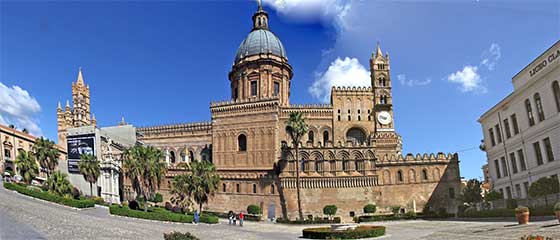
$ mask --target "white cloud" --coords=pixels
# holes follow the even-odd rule
[[[1,82],[0,83],[0,124],[8,125],[11,124],[15,125],[19,129],[26,128],[32,135],[41,136],[42,132],[38,124],[36,116],[41,110],[41,108],[37,100],[26,91],[17,86],[8,87]]]
[[[447,80],[451,82],[460,84],[460,90],[463,92],[467,92],[484,93],[488,90],[482,85],[482,81],[481,77],[478,72],[478,67],[469,65],[463,67],[463,69],[451,74],[447,76]]]
[[[482,58],[481,65],[483,65],[487,67],[490,71],[494,70],[495,66],[497,62],[501,57],[501,50],[499,45],[495,43],[492,43],[490,47],[482,53]]]
[[[339,30],[348,27],[345,23],[344,19],[350,9],[350,1],[344,0],[263,0],[264,4],[268,5],[278,12],[282,16],[298,22],[313,23],[313,22],[332,23]]]
[[[309,89],[309,92],[316,98],[324,102],[329,102],[331,89],[334,86],[371,86],[370,74],[363,65],[361,65],[357,59],[347,57],[343,59],[338,58],[330,64],[329,68],[324,72],[316,74],[315,81]]]
[[[416,86],[422,86],[427,85],[431,83],[431,79],[429,78],[423,81],[414,79],[407,79],[406,75],[404,74],[399,74],[398,76],[397,74],[397,79],[401,84],[402,85],[411,87]]]

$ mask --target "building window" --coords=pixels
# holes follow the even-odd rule
[[[359,114],[357,118],[358,118],[358,121],[361,121],[361,116]]]
[[[503,124],[504,122],[504,128],[506,136],[506,138],[510,139],[509,138],[511,137],[511,133],[509,124],[509,120],[508,119],[504,119]]]
[[[255,194],[257,193],[257,188],[256,184],[253,184],[252,187],[254,195]]]
[[[525,105],[528,119],[529,125],[529,126],[533,126],[535,123],[533,116],[531,104],[529,99],[526,99],[525,101]]]
[[[497,142],[500,143],[502,142],[502,137],[499,125],[495,125],[495,129],[497,137]]]
[[[271,185],[270,192],[271,194],[275,194],[275,186],[273,185]]]
[[[313,131],[309,131],[308,134],[308,142],[313,143],[314,143],[314,133]]]
[[[239,193],[240,191],[240,185],[238,182],[236,185],[236,192]]]
[[[323,142],[325,146],[326,144],[329,140],[329,132],[325,130],[323,133]]]
[[[222,185],[222,192],[226,192],[226,185],[224,182]]]
[[[274,96],[278,96],[280,91],[280,84],[278,82],[274,82]]]
[[[246,151],[247,147],[247,139],[245,135],[243,134],[242,134],[238,136],[238,151]]]
[[[366,135],[361,129],[357,128],[350,128],[346,134],[346,137],[347,141],[351,141],[353,142],[361,145],[362,144],[366,141]]]
[[[517,173],[518,171],[517,164],[515,156],[515,154],[516,153],[512,152],[508,155],[510,156],[510,160],[513,174]]]
[[[316,160],[312,162],[314,162],[314,170],[315,172],[319,172],[320,168],[319,166],[319,162],[320,161]]]
[[[341,121],[341,117],[342,116],[338,115],[338,121]]]
[[[515,191],[517,192],[515,192],[517,197],[520,198],[521,198],[521,189],[520,184],[516,184],[515,187]]]
[[[539,93],[535,93],[534,96],[534,100],[536,105],[539,121],[543,121],[545,120],[545,116],[544,111],[543,109],[541,100],[540,95]]]
[[[455,193],[454,188],[449,188],[449,197],[450,199],[454,199],[455,197]]]
[[[524,158],[523,152],[522,149],[519,149],[517,152],[518,158],[520,162],[520,165],[521,171],[525,171],[526,169],[526,164]]]
[[[528,182],[524,182],[523,184],[524,188],[524,196],[527,197],[528,195],[529,184]]]
[[[348,161],[347,160],[343,160],[342,165],[342,171],[346,171],[347,169]]]
[[[488,128],[489,135],[491,142],[492,146],[495,146],[496,144],[495,139],[494,132],[492,128],[490,128],[489,130]]]
[[[348,121],[351,121],[351,117],[352,116],[348,115]]]
[[[560,112],[560,86],[558,81],[554,81],[552,85],[554,98],[555,98],[555,102],[557,107],[557,111]]]
[[[425,181],[429,180],[428,179],[428,174],[426,169],[423,169],[422,172],[422,179]]]
[[[538,165],[542,165],[543,163],[543,158],[542,153],[541,151],[539,142],[536,142],[532,144],[534,149],[537,162]]]
[[[511,118],[513,129],[514,136],[515,135],[519,133],[519,129],[517,119],[515,114],[513,114],[512,116],[511,114]]]
[[[8,149],[4,149],[4,154],[5,158],[10,158],[11,156],[10,150]]]
[[[189,155],[190,161],[194,161],[195,159],[194,160],[194,155],[193,151],[189,151]]]
[[[371,121],[371,110],[368,109],[368,113],[367,111],[368,115],[368,121]]]
[[[175,153],[174,151],[170,151],[170,162],[174,164],[176,162],[176,158]]]
[[[512,199],[512,194],[511,189],[509,186],[507,187],[506,188],[507,199]]]
[[[252,81],[250,82],[251,96],[257,96],[257,81]]]
[[[402,183],[404,178],[403,175],[402,171],[399,170],[397,173],[397,181],[400,183]]]
[[[505,196],[504,195],[503,188],[501,189],[499,189],[499,191],[503,199]]]
[[[501,174],[498,160],[496,159],[495,158],[494,162],[496,173],[496,175],[498,179],[501,178]]]
[[[500,161],[501,159],[502,170],[504,177],[509,175],[507,168],[505,157],[501,157]]]
[[[554,161],[554,158],[552,146],[550,140],[550,138],[546,137],[543,141],[545,148],[547,156],[548,163]]]

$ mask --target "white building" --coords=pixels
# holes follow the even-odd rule
[[[514,91],[489,110],[482,115],[478,121],[481,123],[484,137],[484,150],[486,151],[492,188],[503,194],[504,198],[527,198],[528,187],[535,181],[542,177],[558,177],[560,171],[560,41],[558,41],[513,77]]]

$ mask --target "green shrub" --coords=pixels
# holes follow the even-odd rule
[[[160,193],[156,193],[153,197],[154,198],[150,199],[150,202],[159,203],[159,202],[163,202],[163,197]]]
[[[503,195],[500,192],[493,190],[489,192],[485,195],[485,200],[488,201],[493,201],[503,199]]]
[[[216,224],[219,222],[219,218],[217,216],[210,214],[204,214],[204,213],[200,215],[199,221],[203,223]]]
[[[559,202],[555,204],[553,208],[553,212],[554,211],[557,212],[555,211],[560,211],[560,202]]]
[[[42,191],[37,191],[39,190],[34,188],[30,189],[26,186],[5,182],[3,184],[6,189],[14,190],[19,193],[43,200],[57,203],[72,207],[79,208],[83,208],[94,207],[95,203],[90,200],[78,200],[71,198],[62,197],[57,195]]]
[[[339,217],[334,217],[332,220],[327,218],[316,218],[312,220],[307,219],[302,221],[303,220],[292,220],[280,218],[276,219],[277,224],[278,223],[287,224],[314,224],[337,223],[341,223],[341,218]]]
[[[323,209],[323,213],[326,215],[331,216],[335,215],[337,211],[337,209],[336,205],[326,205]]]
[[[110,213],[114,215],[124,216],[136,218],[173,222],[192,223],[193,219],[193,215],[178,214],[166,211],[151,211],[145,212],[142,210],[133,210],[126,206],[113,205],[109,207]]]
[[[252,205],[254,204],[247,206],[247,211],[249,214],[256,215],[262,214],[262,211],[260,207],[256,205]]]
[[[303,238],[316,239],[348,239],[371,238],[381,236],[385,234],[385,227],[381,226],[359,226],[353,230],[337,231],[331,231],[330,227],[313,228],[309,228],[303,229]]]
[[[164,233],[164,240],[199,240],[199,238],[195,237],[195,236],[188,232],[184,233],[178,232],[173,231],[175,232],[168,233]]]
[[[398,215],[400,212],[401,207],[399,206],[391,206],[390,209],[391,207],[391,211],[394,215]]]
[[[407,219],[415,219],[417,216],[416,212],[412,211],[408,211],[410,212],[406,212],[405,217]]]
[[[101,197],[94,197],[90,199],[96,203],[94,204],[102,205],[106,204],[105,203],[104,199]]]
[[[366,205],[365,205],[363,209],[364,213],[369,214],[374,214],[376,211],[376,205],[374,204],[368,204]]]

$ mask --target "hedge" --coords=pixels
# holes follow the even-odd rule
[[[204,214],[208,214],[216,216],[220,218],[222,218],[229,219],[229,213],[219,212],[207,211],[203,211]],[[258,215],[244,214],[244,221],[260,221],[262,216]]]
[[[133,210],[126,206],[113,205],[109,207],[109,209],[111,214],[116,215],[137,218],[153,220],[175,222],[188,223],[192,223],[194,219],[194,215],[190,215],[175,213],[171,212],[163,208],[155,207],[157,208],[150,208],[147,213],[142,210]],[[204,214],[200,216],[199,221],[205,223],[213,224],[218,223],[219,219],[215,215]]]
[[[198,240],[200,239],[188,232],[184,233],[178,232],[173,231],[175,232],[168,233],[164,233],[164,240]]]
[[[297,220],[291,220],[287,219],[279,218],[275,221],[278,223],[287,224],[316,224],[335,223],[341,223],[341,218],[339,217],[334,217],[331,221],[330,219],[318,218],[313,219]]]
[[[331,231],[330,227],[313,228],[309,228],[303,229],[303,238],[316,239],[348,239],[371,238],[381,236],[385,234],[385,227],[381,226],[358,226],[354,230],[336,231]]]
[[[6,182],[3,183],[4,188],[17,191],[18,193],[30,196],[36,198],[68,206],[78,208],[87,208],[95,206],[95,201],[87,199],[81,200],[74,199],[72,198],[68,198],[49,193],[44,191],[40,191],[35,189],[30,189],[23,185]]]

